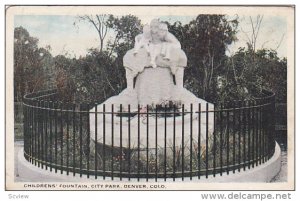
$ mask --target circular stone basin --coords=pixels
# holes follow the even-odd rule
[[[206,132],[207,128],[209,137],[213,133],[214,127],[213,128],[214,112],[208,112],[208,123],[206,120],[205,106],[203,106],[201,116],[199,122],[199,114],[194,111],[192,115],[186,112],[184,116],[178,115],[170,114],[165,118],[165,113],[161,113],[156,117],[154,112],[149,112],[147,125],[147,115],[141,112],[138,119],[138,114],[129,116],[124,112],[125,117],[116,114],[112,115],[111,110],[107,110],[104,116],[102,112],[103,106],[99,105],[97,108],[97,123],[95,116],[95,108],[91,109],[90,122],[90,132],[91,138],[99,143],[111,146],[113,140],[113,146],[120,147],[122,141],[122,147],[129,147],[129,139],[130,141],[130,148],[137,148],[139,143],[141,148],[146,147],[148,138],[148,148],[155,148],[157,140],[157,147],[164,147],[166,142],[167,147],[173,147],[174,134],[175,136],[175,146],[182,146],[182,141],[185,145],[189,145],[191,135],[194,143],[198,143],[198,136],[200,130],[200,136],[201,144],[205,144],[206,138]],[[95,133],[97,128],[97,134]],[[105,143],[104,140],[104,135],[105,137]]]

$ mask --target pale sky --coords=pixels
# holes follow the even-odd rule
[[[70,15],[19,15],[14,17],[14,26],[16,27],[23,26],[30,34],[30,35],[39,39],[39,46],[44,48],[47,44],[51,46],[51,52],[53,56],[61,54],[69,53],[71,57],[75,56],[77,57],[86,55],[88,48],[98,48],[99,40],[96,30],[88,23],[78,22],[76,16]],[[277,50],[279,57],[286,57],[287,53],[287,23],[285,17],[273,16],[264,16],[261,26],[261,29],[257,41],[257,50],[263,47]],[[251,32],[250,16],[239,16],[239,31],[237,35],[239,41],[231,45],[226,55],[231,55],[240,47],[245,47],[246,45],[247,38],[246,34]],[[184,24],[189,23],[196,16],[150,16],[152,17],[140,15],[136,17],[140,18],[143,24],[150,23],[151,19],[156,18],[173,23],[176,21],[180,21]],[[114,35],[111,31],[108,35],[107,40]],[[235,16],[228,16],[229,19]],[[254,20],[257,16],[252,16]],[[278,46],[281,40],[281,44],[278,48]],[[78,23],[74,26],[75,21]]]

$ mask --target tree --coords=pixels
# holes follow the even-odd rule
[[[116,78],[119,72],[115,72],[116,67],[113,64],[112,58],[108,56],[108,52],[103,50],[102,54],[95,50],[91,49],[86,57],[78,60],[77,74],[77,81],[79,88],[78,93],[85,97],[84,99],[88,100],[101,102],[114,95],[118,94],[119,91],[121,91],[118,86],[120,80]]]
[[[67,55],[58,55],[53,58],[54,62],[54,66],[55,72],[52,76],[56,77],[55,78],[55,87],[57,88],[58,92],[58,97],[63,101],[76,101],[76,92],[78,85],[78,81],[80,81],[76,79],[77,71],[78,66],[75,58],[69,58],[65,56]]]
[[[263,20],[263,15],[257,15],[255,22],[251,16],[249,18],[251,26],[251,29],[250,34],[247,34],[242,28],[241,30],[243,31],[247,38],[247,44],[248,48],[252,53],[253,58],[251,59],[255,59],[255,54],[257,46],[257,41],[259,34],[261,26],[261,24]]]
[[[93,24],[99,34],[100,41],[106,37],[109,29],[110,31],[110,35],[112,39],[106,44],[100,43],[100,50],[94,49],[90,49],[88,53],[85,57],[82,57],[73,62],[63,59],[58,60],[64,65],[61,65],[60,69],[66,69],[71,68],[68,70],[61,70],[65,73],[59,73],[60,76],[71,74],[67,76],[72,80],[68,81],[70,86],[75,86],[74,94],[72,99],[76,101],[94,101],[101,102],[114,95],[118,94],[126,87],[125,70],[123,66],[123,58],[126,52],[134,46],[134,37],[141,32],[141,22],[136,16],[128,15],[120,17],[116,17],[112,15],[105,15],[103,20],[98,21],[98,15],[94,16],[80,16],[80,19]],[[68,79],[60,78],[61,86],[69,86],[65,83]],[[101,32],[101,26],[104,31]],[[63,92],[60,94],[68,94]],[[72,63],[70,67],[68,66]]]
[[[276,93],[276,100],[282,102],[286,102],[286,85],[287,67],[286,58],[280,59],[277,55],[276,50],[261,48],[263,49],[257,49],[257,41],[259,36],[261,25],[263,20],[263,16],[258,15],[255,20],[249,16],[249,20],[251,27],[250,34],[245,32],[242,27],[241,30],[244,32],[248,39],[246,48],[241,48],[232,56],[228,59],[228,63],[227,67],[232,70],[233,74],[232,78],[234,83],[242,89],[246,89],[252,96],[258,96],[262,93],[263,89],[267,89],[272,91]],[[237,94],[243,93],[243,90],[239,90]],[[279,46],[281,42],[283,37],[283,36],[278,44]]]
[[[22,101],[25,94],[44,89],[49,82],[47,82],[47,72],[51,67],[51,55],[49,49],[43,48],[38,48],[38,39],[30,36],[27,30],[22,27],[16,27],[14,30],[14,95],[15,101]]]
[[[128,15],[120,17],[116,17],[112,15],[111,14],[108,20],[108,27],[112,29],[114,31],[115,35],[113,41],[109,41],[108,45],[109,55],[111,55],[115,53],[117,57],[124,56],[126,52],[130,49],[134,47],[134,45],[135,37],[142,32],[142,27],[140,19],[138,19],[138,17],[132,15]]]
[[[224,67],[226,59],[225,53],[228,45],[237,40],[236,35],[238,22],[237,19],[229,20],[223,15],[198,15],[195,20],[193,20],[188,24],[183,26],[182,24],[178,22],[169,26],[170,31],[178,38],[182,45],[182,47],[188,58],[188,67],[185,71],[185,86],[199,96],[209,100],[213,98],[215,86],[217,81],[217,77],[225,71]]]
[[[84,21],[88,21],[86,22],[91,23],[96,30],[98,34],[99,40],[100,41],[99,52],[101,52],[103,51],[104,43],[104,39],[106,38],[108,30],[107,21],[110,17],[112,15],[107,15],[103,14],[101,15],[88,15],[78,16],[79,20]]]

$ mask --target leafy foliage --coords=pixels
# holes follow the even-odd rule
[[[26,93],[29,93],[47,88],[53,80],[51,68],[52,61],[52,57],[49,52],[50,46],[46,48],[38,48],[38,39],[30,36],[27,30],[22,27],[17,27],[14,31],[14,91],[14,95],[15,101],[22,101],[23,97]]]
[[[238,22],[237,20],[228,21],[224,15],[198,15],[196,19],[191,21],[190,23],[183,26],[179,21],[169,26],[170,31],[178,38],[188,58],[188,67],[185,73],[185,86],[194,93],[200,97],[210,100],[214,99],[216,96],[215,91],[216,93],[215,85],[217,80],[218,74],[223,74],[226,58],[225,53],[228,45],[237,40],[235,35]]]
[[[198,96],[212,102],[216,102],[248,98],[259,96],[264,88],[270,89],[276,92],[278,101],[286,102],[286,88],[287,60],[278,58],[276,51],[267,49],[255,50],[249,46],[245,48],[241,48],[232,56],[227,56],[226,51],[229,45],[238,40],[236,36],[238,24],[238,18],[229,21],[225,15],[199,15],[187,24],[176,22],[172,24],[168,23],[169,31],[175,35],[181,43],[182,47],[188,58],[188,67],[185,71],[184,83],[186,88]],[[134,37],[142,31],[142,25],[140,19],[132,15],[120,16],[106,15],[101,22],[102,26],[113,32],[113,38],[108,40],[107,44],[98,49],[90,49],[85,57],[73,58],[68,54],[51,57],[50,48],[38,48],[38,38],[31,37],[27,31],[21,27],[15,28],[15,46],[14,51],[15,61],[14,65],[15,73],[15,99],[20,101],[25,93],[43,89],[53,85],[58,88],[60,100],[79,102],[85,101],[102,102],[108,98],[119,93],[126,87],[125,72],[123,65],[123,58],[126,52],[134,46]]]
[[[287,72],[287,63],[285,58],[282,59],[278,58],[276,51],[263,49],[259,50],[254,53],[250,49],[240,48],[238,52],[235,55],[228,59],[228,68],[233,72],[233,76],[230,76],[226,79],[229,80],[238,87],[239,92],[237,93],[238,95],[242,94],[245,96],[258,96],[262,93],[263,89],[267,89],[272,91],[276,93],[276,97],[279,102],[286,102]]]

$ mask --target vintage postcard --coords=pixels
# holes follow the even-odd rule
[[[144,190],[291,190],[295,190],[294,141],[294,97],[295,43],[294,6],[112,6],[38,6],[6,5],[6,190]]]

